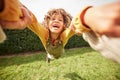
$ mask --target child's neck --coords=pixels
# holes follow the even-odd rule
[[[59,36],[59,34],[50,34],[51,38],[51,40],[57,40]]]
[[[57,40],[59,36],[59,34],[49,34],[51,35],[51,39],[54,46],[56,44],[58,40]]]

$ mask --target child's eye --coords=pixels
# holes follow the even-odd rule
[[[61,18],[59,21],[63,21]]]
[[[53,20],[55,20],[55,18],[50,19]]]

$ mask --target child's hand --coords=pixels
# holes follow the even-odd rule
[[[73,24],[71,24],[70,27],[72,29],[76,35],[81,35],[82,34],[78,28],[77,30]]]

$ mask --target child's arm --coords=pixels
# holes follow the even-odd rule
[[[82,33],[90,31],[91,29],[83,23],[85,21],[82,20],[83,16],[83,15],[86,11],[86,10],[90,8],[92,6],[89,6],[85,8],[75,17],[74,17],[71,23],[72,24],[72,28],[75,32],[75,34],[82,34]]]
[[[68,27],[70,28],[68,28],[62,32],[60,37],[62,41],[64,46],[65,46],[69,39],[74,35],[74,30],[73,32],[72,28]]]
[[[48,31],[42,24],[38,23],[38,22],[35,16],[32,14],[33,16],[33,20],[32,24],[31,24],[27,27],[36,34],[37,34],[37,35],[41,40],[44,46],[46,45],[46,40],[47,40],[49,35],[48,32]]]
[[[85,27],[81,22],[80,17],[79,15],[81,14],[79,14],[74,18],[73,19],[70,26],[65,30],[63,31],[61,35],[61,39],[64,45],[65,46],[68,41],[74,34],[78,34],[78,35],[84,32],[89,31],[90,31],[90,29]]]
[[[68,26],[70,27],[66,29],[61,35],[61,39],[64,45],[65,46],[69,39],[75,34],[80,35],[84,32],[90,31],[90,29],[83,25],[81,20],[80,19],[80,15],[82,12],[75,17],[73,19],[70,26]],[[85,7],[85,9],[86,9],[86,8]]]
[[[1,5],[0,3],[1,10],[0,13],[0,20],[14,21],[20,20],[19,19],[22,15],[22,13],[20,9],[19,2],[19,0],[0,0]]]

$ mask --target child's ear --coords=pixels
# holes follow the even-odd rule
[[[6,39],[6,35],[1,26],[0,27],[0,43],[3,43]]]

